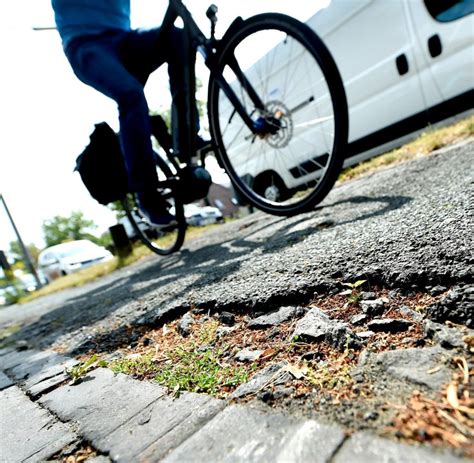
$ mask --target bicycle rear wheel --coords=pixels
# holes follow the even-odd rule
[[[249,202],[265,212],[277,215],[289,216],[310,210],[328,194],[341,170],[347,144],[348,128],[347,104],[343,84],[335,63],[325,45],[308,26],[286,15],[269,13],[256,16],[243,22],[224,37],[218,49],[217,70],[211,75],[208,103],[210,127],[216,150],[234,186]],[[254,124],[250,128],[245,122],[222,83],[222,75]],[[263,104],[259,107],[252,95],[254,89]]]
[[[159,185],[158,190],[163,198],[169,203],[170,207],[177,220],[177,225],[169,228],[160,230],[156,229],[141,212],[137,206],[136,199],[134,194],[129,194],[122,202],[126,214],[138,238],[152,251],[160,255],[167,255],[179,250],[184,242],[187,225],[185,220],[183,204],[181,200],[177,197],[178,191],[178,180],[166,162],[155,152],[155,157],[159,179]]]

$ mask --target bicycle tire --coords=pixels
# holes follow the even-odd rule
[[[348,132],[348,114],[346,97],[342,80],[336,65],[329,51],[315,32],[306,25],[288,16],[276,13],[265,13],[243,21],[224,36],[217,49],[216,68],[211,74],[208,97],[208,109],[210,130],[216,152],[234,187],[253,205],[267,213],[284,216],[289,216],[309,211],[327,195],[336,181],[341,169],[346,152]],[[271,135],[261,139],[253,135],[219,85],[218,76],[226,74],[234,57],[249,81],[256,90],[265,106],[265,112],[256,109],[250,99],[245,86],[240,83],[235,74],[230,85],[241,99],[248,114],[257,115],[259,119],[279,116],[277,137]],[[276,46],[267,50],[245,70],[239,61],[247,59],[245,44],[257,56],[255,49],[262,44],[268,48],[263,36],[279,35]],[[281,80],[291,81],[298,64],[311,68],[302,90],[290,82],[282,82],[293,86],[288,97],[279,86]],[[315,137],[312,143],[320,151],[312,151],[310,144],[303,136],[303,132]],[[316,93],[316,84],[312,84],[314,76],[325,81],[318,83],[325,92]],[[288,43],[298,49],[297,59],[293,59]],[[326,117],[318,112],[325,108],[325,104],[332,112]],[[306,157],[300,154],[302,146],[307,148]],[[282,63],[286,63],[285,73],[281,75]],[[307,125],[300,119],[307,113]],[[258,152],[252,147],[256,143],[260,145]],[[320,146],[331,147],[321,152]],[[324,132],[332,128],[332,135]],[[277,53],[285,54],[278,60]],[[323,156],[326,160],[322,169]],[[277,71],[271,70],[278,65]]]
[[[150,237],[139,227],[139,222],[148,222],[138,208],[134,194],[129,194],[122,202],[126,215],[139,239],[152,251],[159,255],[168,255],[178,251],[184,243],[187,225],[184,214],[184,207],[182,202],[178,196],[178,182],[170,167],[166,163],[158,153],[155,153],[155,160],[159,174],[160,182],[159,190],[162,197],[168,201],[173,208],[178,224],[168,230],[161,232],[161,236],[156,239]]]

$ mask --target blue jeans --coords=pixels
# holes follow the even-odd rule
[[[165,43],[159,42],[159,29],[122,31],[113,30],[97,36],[82,37],[73,41],[65,52],[76,76],[83,82],[116,101],[118,105],[120,128],[120,139],[126,166],[130,191],[148,191],[156,188],[157,177],[151,141],[151,131],[148,106],[144,92],[144,87],[150,74],[163,64],[168,63],[170,86],[174,106],[173,110],[180,111],[186,90],[184,84],[183,65],[184,61],[182,41],[183,34],[181,29],[174,28]]]

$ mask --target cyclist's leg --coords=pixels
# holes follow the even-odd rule
[[[184,45],[184,33],[182,29],[172,28],[167,36],[161,37],[159,28],[148,30],[135,30],[128,34],[122,43],[120,52],[125,66],[144,86],[149,75],[163,64],[168,62],[168,69],[172,102],[173,135],[175,140],[179,137],[177,128],[183,125],[179,119],[186,117],[186,102],[188,98],[188,90],[185,83],[184,72],[184,67],[186,60]],[[196,135],[199,131],[199,116],[196,110],[197,119],[196,124]]]
[[[125,68],[118,53],[118,49],[121,37],[120,33],[110,37],[90,40],[82,44],[67,55],[75,73],[79,79],[117,102],[119,111],[121,142],[129,179],[129,186],[132,191],[147,191],[156,188],[157,178],[151,142],[151,131],[148,113],[148,107],[145,97],[142,83]]]

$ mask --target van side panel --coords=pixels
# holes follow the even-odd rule
[[[400,1],[366,0],[339,1],[333,0],[329,7],[313,16],[307,23],[321,36],[333,55],[343,78],[349,105],[350,128],[349,141],[353,141],[386,127],[423,110],[425,106],[421,93],[414,56],[414,50],[417,44],[407,25],[404,3]],[[397,58],[407,61],[408,71],[401,75],[397,65]]]

